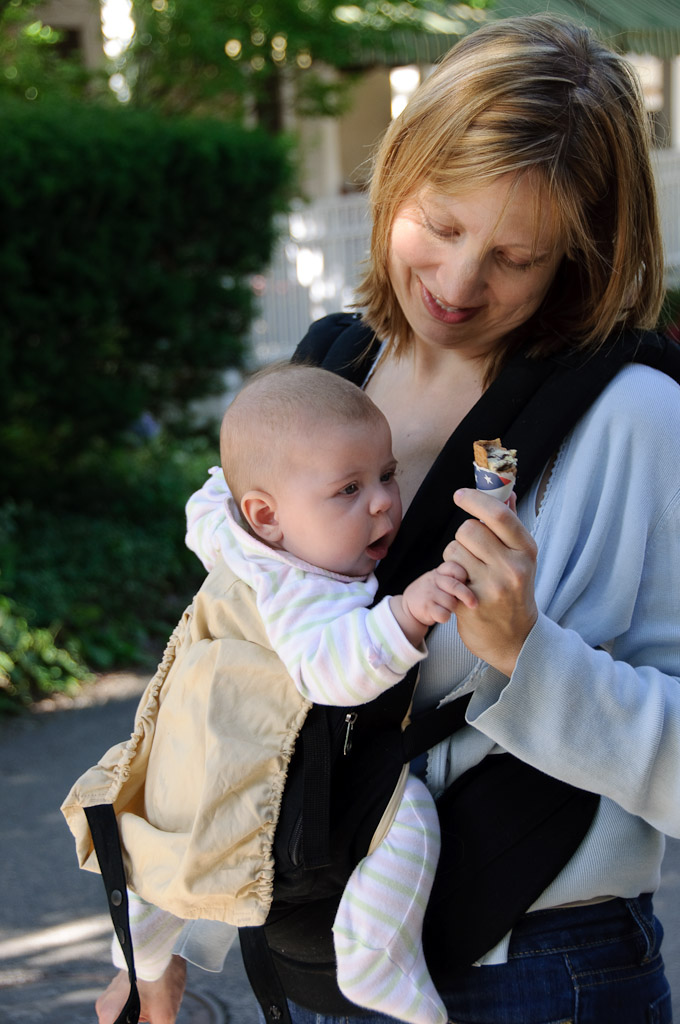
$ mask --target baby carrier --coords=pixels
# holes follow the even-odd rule
[[[353,869],[367,851],[395,790],[405,765],[465,724],[466,697],[407,722],[416,674],[412,673],[372,703],[354,708],[311,707],[302,726],[290,764],[273,845],[276,870],[271,910],[265,925],[239,929],[246,971],[267,1020],[284,1024],[289,1019],[280,976],[285,965],[271,952],[292,905],[337,901]],[[443,844],[424,934],[425,953],[436,984],[438,973],[472,963],[503,937],[565,865],[583,839],[598,806],[599,797],[549,777],[508,754],[490,756],[463,776],[438,799]],[[388,558],[378,568],[379,589],[376,599],[402,591],[411,580],[435,566],[466,515],[450,499],[455,486],[471,485],[471,445],[476,438],[497,436],[520,453],[520,472],[516,487],[518,499],[526,493],[573,426],[624,364],[638,361],[664,371],[680,383],[680,350],[668,339],[650,332],[626,331],[594,354],[569,353],[538,361],[516,353],[448,440],[409,508]],[[380,344],[357,315],[339,313],[314,324],[293,359],[320,365],[362,385]],[[125,882],[115,816],[109,804],[85,808],[115,924],[127,959],[131,983],[130,1000],[116,1023],[137,1022],[138,1008],[125,896]],[[328,933],[328,958],[332,963],[332,938]],[[455,933],[447,928],[448,919],[456,920]]]

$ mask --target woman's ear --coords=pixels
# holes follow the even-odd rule
[[[240,505],[243,515],[254,534],[268,544],[275,545],[279,543],[282,538],[282,531],[279,525],[276,512],[276,502],[272,495],[266,492],[258,490],[250,490],[243,495]]]

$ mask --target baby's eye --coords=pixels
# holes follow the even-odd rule
[[[381,475],[380,480],[383,483],[388,483],[394,478],[395,474],[395,469],[390,469],[392,470],[387,471]]]
[[[340,493],[344,495],[352,495],[358,492],[358,485],[355,483],[351,483],[341,490]]]

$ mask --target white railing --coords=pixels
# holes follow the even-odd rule
[[[680,280],[680,150],[657,150],[654,155],[655,159],[655,171],[660,210],[666,262],[668,269],[669,281],[677,285]]]
[[[277,359],[288,358],[312,321],[328,313],[350,308],[370,242],[370,228],[366,196],[348,195],[307,204],[299,203],[281,222],[281,237],[269,270],[252,281],[258,297],[259,311],[251,335],[251,359],[254,366],[260,366]],[[669,280],[674,283],[680,282],[680,152],[676,150],[660,150],[655,152],[655,167]]]
[[[328,313],[349,308],[368,252],[370,236],[367,199],[360,194],[320,200],[307,205],[297,201],[292,211],[280,221],[280,239],[268,272],[253,279],[253,286],[258,297],[259,311],[251,333],[252,362],[258,366],[290,355],[312,321]]]

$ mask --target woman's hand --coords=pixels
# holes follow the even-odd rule
[[[437,623],[446,623],[456,610],[460,602],[468,603],[470,607],[475,607],[478,601],[466,586],[467,574],[466,569],[452,561],[443,561],[438,567],[420,576],[405,588],[404,593],[390,598],[391,609],[400,627],[411,644],[417,647],[425,638],[428,628]]]
[[[477,607],[459,603],[456,613],[459,634],[470,651],[509,677],[512,673],[520,651],[538,616],[534,593],[537,548],[533,539],[512,510],[496,499],[472,489],[461,489],[454,494],[455,503],[475,517],[464,522],[444,552],[444,559],[458,564],[466,570],[468,579],[467,586],[477,600]]]
[[[181,957],[174,955],[161,978],[153,982],[137,980],[141,1003],[140,1022],[149,1022],[149,1024],[175,1024],[184,992],[186,977],[186,961]],[[113,979],[107,988],[97,1000],[95,1006],[99,1024],[114,1024],[128,997],[130,989],[127,971],[121,970]]]

